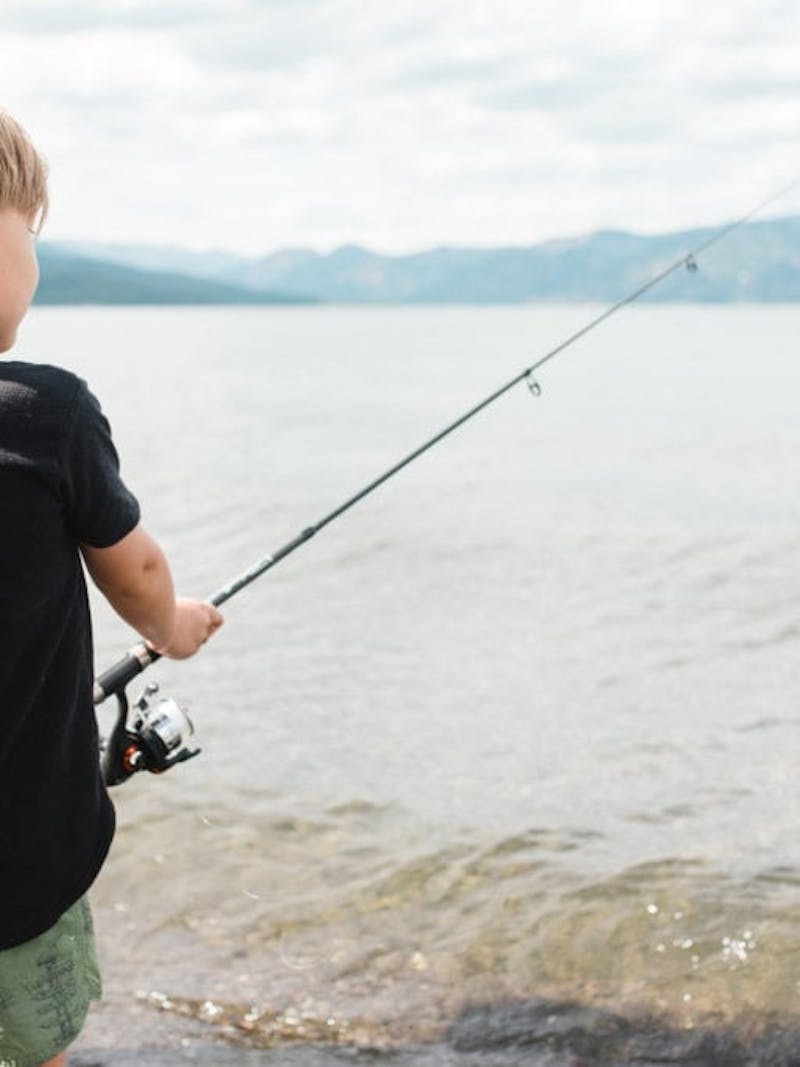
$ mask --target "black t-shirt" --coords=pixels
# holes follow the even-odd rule
[[[0,361],[0,950],[25,942],[48,929],[92,884],[105,858],[114,832],[114,811],[100,775],[97,726],[92,701],[93,659],[89,610],[78,545],[109,547],[131,531],[140,518],[138,504],[119,478],[119,465],[107,422],[85,383],[67,371],[48,366]]]

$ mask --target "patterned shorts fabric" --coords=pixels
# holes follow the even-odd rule
[[[101,997],[101,983],[96,957],[92,918],[87,898],[83,897],[64,914],[54,926],[38,937],[21,945],[0,952],[0,1067],[36,1067],[64,1050],[78,1035],[85,1020],[90,1002]]]

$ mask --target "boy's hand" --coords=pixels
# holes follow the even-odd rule
[[[194,599],[176,598],[169,566],[159,545],[140,524],[114,545],[104,548],[82,545],[81,549],[88,569],[95,583],[121,617],[133,627],[155,651],[170,658],[181,659],[191,657],[222,624],[223,618],[217,609],[207,602]]]
[[[160,647],[153,646],[160,654],[172,659],[184,659],[194,655],[223,623],[223,617],[215,607],[204,601],[178,597],[175,604],[175,615],[173,631],[168,643]]]

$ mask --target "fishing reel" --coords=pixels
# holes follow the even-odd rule
[[[201,750],[193,745],[194,727],[187,713],[170,697],[156,697],[159,685],[150,682],[136,702],[131,707],[124,688],[116,692],[118,704],[118,716],[114,727],[102,750],[101,765],[105,783],[109,786],[123,783],[135,773],[146,770],[152,773],[161,773],[199,754]]]

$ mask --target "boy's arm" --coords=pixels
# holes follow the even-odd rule
[[[88,570],[94,582],[118,614],[136,630],[160,654],[179,660],[193,655],[221,625],[223,620],[218,610],[206,602],[176,597],[168,563],[159,545],[140,524],[115,544],[104,549],[81,544],[81,551]]]

